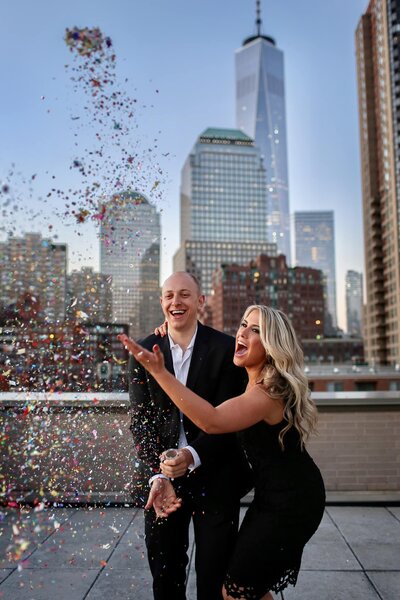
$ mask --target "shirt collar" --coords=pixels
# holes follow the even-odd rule
[[[198,329],[198,325],[196,325],[196,328],[192,337],[186,349],[186,350],[190,350],[193,348],[195,341]],[[174,343],[173,339],[169,333],[168,332],[168,336],[170,345],[170,349],[173,350],[181,346],[178,345],[180,344]]]

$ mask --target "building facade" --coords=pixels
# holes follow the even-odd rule
[[[277,251],[276,244],[257,242],[245,242],[239,243],[236,241],[232,242],[200,241],[186,241],[179,249],[174,258],[174,270],[180,271],[184,270],[196,276],[202,283],[202,291],[207,295],[211,294],[212,288],[212,276],[214,271],[219,265],[230,264],[246,265],[256,257],[261,254],[265,254],[271,256],[277,256]]]
[[[299,338],[322,337],[324,313],[324,295],[323,276],[322,272],[316,269],[304,267],[288,268],[284,254],[274,257],[261,255],[246,266],[234,264],[221,266],[214,272],[212,293],[208,303],[210,307],[209,320],[213,327],[234,335],[237,330],[242,316],[247,306],[251,304],[264,304],[281,310],[289,316]]]
[[[136,192],[128,191],[114,196],[103,204],[104,215],[100,230],[100,270],[102,274],[108,276],[112,292],[112,322],[128,324],[130,333],[133,337],[140,337],[149,331],[141,331],[141,307],[146,306],[146,310],[153,310],[159,302],[160,248],[160,216],[156,209],[143,195]],[[150,330],[160,322],[156,320],[150,327]]]
[[[0,243],[0,308],[4,310],[12,306],[17,307],[19,312],[39,314],[42,319],[52,323],[61,322],[65,319],[66,297],[67,246],[63,244],[55,244],[51,240],[43,238],[40,233],[27,233],[22,237],[10,237],[4,242]]]
[[[334,216],[333,211],[302,211],[294,213],[295,253],[295,265],[300,266],[306,266],[321,270],[324,274],[325,286],[325,334],[332,335],[336,333],[337,327],[336,292],[335,244],[334,235]]]
[[[354,336],[362,336],[363,297],[363,277],[361,273],[351,270],[346,272],[345,290],[346,300],[346,309],[347,333]]]
[[[0,390],[17,392],[26,391],[45,392],[49,391],[78,392],[109,391],[127,391],[126,377],[128,354],[118,339],[118,335],[128,333],[128,325],[109,323],[86,323],[82,325],[73,321],[58,323],[52,323],[24,318],[19,314],[17,319],[0,325]]]
[[[112,316],[112,292],[109,277],[100,273],[94,272],[93,268],[84,266],[81,270],[70,273],[67,278],[67,298],[66,309],[67,319],[72,320],[88,320],[92,322],[111,322]]]
[[[361,157],[366,291],[366,308],[364,316],[364,332],[367,360],[372,363],[400,364],[400,128],[400,2],[396,0],[371,0],[365,13],[360,19],[356,32],[356,45]]]
[[[186,270],[195,274],[201,282],[204,293],[209,295],[212,285],[212,273],[221,263],[240,261],[243,265],[261,252],[276,254],[276,245],[268,243],[266,221],[267,216],[265,171],[259,152],[251,138],[239,130],[209,128],[200,135],[182,170],[181,189],[181,242],[180,247],[174,257],[174,270]]]
[[[257,33],[244,41],[242,47],[235,52],[236,84],[236,126],[252,138],[260,150],[266,171],[268,208],[267,219],[268,241],[277,244],[278,252],[286,255],[289,265],[291,261],[289,195],[288,184],[287,145],[284,75],[284,61],[283,52],[277,47],[274,39],[261,34],[261,21],[259,7],[256,21]]]

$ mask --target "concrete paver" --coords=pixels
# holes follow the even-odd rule
[[[284,591],[284,600],[372,600],[378,600],[379,596],[364,573],[360,572],[322,571],[301,571],[299,575],[297,585]]]
[[[148,570],[143,570],[137,571],[133,568],[128,569],[104,569],[99,576],[89,593],[84,600],[148,600],[152,599],[152,583],[150,574]]]
[[[349,546],[357,557],[364,570],[395,570],[400,568],[400,523],[390,511],[383,507],[329,507],[327,511],[346,540]]]
[[[387,571],[383,572],[379,572],[369,571],[367,574],[370,579],[378,591],[381,596],[382,600],[393,600],[400,597],[400,571],[394,572]]]
[[[0,583],[6,579],[13,571],[13,569],[0,569]]]
[[[15,570],[0,586],[0,591],[4,599],[13,600],[51,600],[55,599],[82,600],[90,589],[97,575],[97,570],[77,569],[29,569]]]
[[[135,508],[117,508],[69,509],[57,508],[35,511],[27,508],[22,511],[0,509],[0,599],[25,600],[111,600],[152,600],[152,584],[145,551],[143,514]],[[327,507],[320,529],[306,546],[297,586],[284,591],[283,600],[392,600],[400,596],[400,507]],[[191,532],[190,563],[187,588],[187,600],[196,600],[193,537]]]
[[[362,570],[362,567],[333,522],[326,512],[318,530],[307,544],[304,550],[302,562],[302,569],[309,570],[340,571],[353,571]]]

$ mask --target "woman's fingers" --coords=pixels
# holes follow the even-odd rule
[[[124,334],[118,336],[118,338],[122,343],[140,364],[153,374],[163,368],[164,364],[163,355],[157,343],[153,347],[153,352],[148,351],[139,344]]]
[[[135,356],[135,358],[140,358],[145,356],[145,354],[152,355],[150,353],[137,343],[133,340],[124,334],[122,334],[117,337],[128,350],[129,352]]]
[[[164,323],[157,327],[156,327],[154,331],[155,335],[159,335],[162,337],[164,337],[167,333],[167,322],[165,319]]]

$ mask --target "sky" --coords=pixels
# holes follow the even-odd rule
[[[98,269],[99,259],[98,220],[90,211],[80,224],[72,214],[71,198],[77,199],[84,183],[79,163],[86,161],[105,181],[102,190],[112,191],[113,181],[123,186],[139,185],[161,212],[162,240],[162,279],[172,271],[172,257],[179,245],[179,190],[181,169],[199,134],[208,127],[235,127],[235,94],[234,53],[246,37],[255,33],[255,0],[72,0],[65,2],[50,0],[16,0],[3,4],[1,12],[3,27],[0,42],[0,71],[3,79],[0,100],[0,191],[0,240],[29,231],[40,231],[44,237],[68,244],[70,269],[88,265]],[[288,148],[290,210],[334,210],[335,221],[336,269],[339,325],[345,329],[344,284],[346,270],[364,271],[360,164],[354,31],[369,2],[362,0],[262,0],[262,33],[272,36],[284,54]],[[99,27],[113,42],[116,87],[134,110],[130,113],[115,112],[115,136],[100,123],[101,116],[89,105],[93,100],[76,77],[83,74],[64,40],[66,28]],[[107,141],[107,157],[95,164],[88,154],[96,147],[98,131]],[[121,151],[136,160],[120,177]]]

